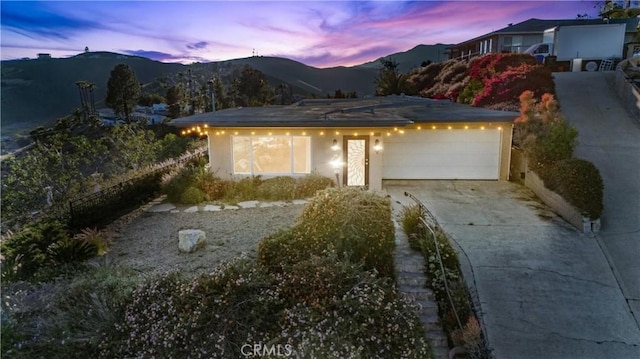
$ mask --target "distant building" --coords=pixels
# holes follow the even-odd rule
[[[47,53],[38,53],[37,56],[38,59],[51,59],[51,54]]]
[[[607,20],[599,19],[563,19],[555,20],[537,19],[533,18],[516,24],[510,24],[506,27],[451,46],[447,49],[449,54],[449,59],[460,58],[468,58],[489,53],[521,53],[533,44],[542,42],[544,31],[553,27],[560,26],[595,25],[605,23],[624,23],[626,26],[625,43],[634,42],[640,20],[639,18],[617,19],[611,19]]]

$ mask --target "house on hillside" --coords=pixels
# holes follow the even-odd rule
[[[401,96],[391,96],[362,99],[306,99],[292,105],[281,106],[233,108],[171,120],[170,124],[182,128],[184,134],[193,133],[208,137],[210,169],[223,178],[258,175],[267,176],[301,176],[311,173],[317,173],[333,178],[341,185],[362,187],[377,190],[381,189],[385,180],[453,179],[503,180],[508,179],[513,123],[520,113],[499,111],[472,107],[447,101]]]
[[[621,19],[580,19],[546,20],[533,18],[516,24],[510,24],[506,27],[457,44],[448,48],[449,59],[460,58],[467,58],[488,53],[522,53],[530,46],[534,44],[543,42],[543,34],[545,30],[558,26],[595,25],[605,22],[612,23],[623,23],[626,25],[625,44],[636,42],[636,35],[638,31],[639,18]]]

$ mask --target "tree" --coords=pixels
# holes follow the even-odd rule
[[[398,69],[399,64],[395,60],[385,59],[383,57],[380,61],[383,66],[380,71],[379,76],[375,79],[376,87],[376,96],[398,95],[405,93],[407,94],[412,93],[411,86],[408,81],[408,74],[400,73]]]
[[[239,75],[234,82],[234,86],[236,91],[236,97],[235,101],[237,106],[261,106],[269,104],[273,96],[273,91],[269,86],[263,73],[249,66],[245,66],[241,71]]]
[[[169,107],[168,112],[168,117],[173,118],[177,118],[182,116],[182,107],[183,95],[182,86],[179,84],[171,87],[167,90],[166,99],[168,107]]]
[[[133,70],[128,66],[124,64],[118,64],[111,72],[107,85],[107,93],[105,102],[110,108],[114,109],[115,113],[123,116],[126,122],[130,124],[130,115],[133,111],[140,95],[140,85]]]

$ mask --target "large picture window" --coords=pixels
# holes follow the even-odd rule
[[[254,175],[271,174],[306,174],[310,173],[311,165],[310,153],[311,141],[309,136],[232,136],[233,174],[250,174]]]

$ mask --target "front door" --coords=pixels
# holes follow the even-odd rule
[[[347,186],[351,186],[368,187],[369,177],[369,136],[344,136],[343,142],[345,168],[343,182]]]

